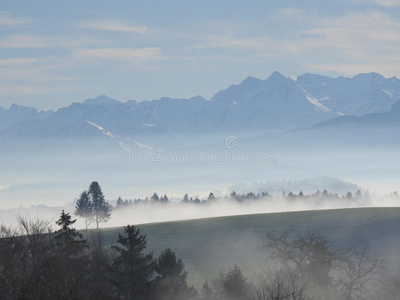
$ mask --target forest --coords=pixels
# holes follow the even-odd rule
[[[265,264],[263,271],[246,276],[237,265],[233,264],[226,272],[220,271],[216,278],[210,278],[202,282],[188,283],[184,262],[168,247],[157,258],[147,246],[147,236],[140,233],[140,227],[129,225],[125,226],[111,247],[103,243],[103,233],[100,229],[91,230],[89,239],[84,239],[82,234],[74,228],[75,221],[69,213],[63,211],[56,223],[58,230],[53,230],[51,222],[38,218],[34,219],[18,217],[17,226],[11,227],[2,226],[0,232],[0,299],[107,299],[172,300],[226,300],[329,299],[400,299],[400,277],[389,270],[386,261],[367,249],[342,248],[337,246],[317,231],[299,234],[291,230],[271,232],[266,229],[265,234],[259,238],[259,251],[263,253],[265,260],[258,263]]]

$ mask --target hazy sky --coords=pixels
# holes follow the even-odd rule
[[[16,1],[0,0],[0,105],[7,108],[13,103],[53,109],[102,94],[124,101],[131,99],[141,100],[158,98],[162,96],[179,97],[189,97],[199,95],[209,98],[217,91],[250,76],[265,79],[275,70],[292,77],[308,72],[337,76],[341,75],[350,76],[362,72],[376,71],[386,76],[400,76],[400,0],[378,0],[294,1],[290,0],[256,1],[210,0],[196,1],[130,1],[123,0],[115,1]]]

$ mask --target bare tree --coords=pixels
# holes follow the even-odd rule
[[[303,281],[300,275],[295,269],[285,268],[274,272],[270,272],[263,275],[259,275],[259,282],[254,292],[254,296],[255,300],[310,300],[315,299],[311,294],[308,287],[307,283]]]
[[[359,251],[352,249],[348,250],[346,260],[338,269],[339,275],[335,284],[340,291],[344,300],[365,299],[370,293],[378,288],[382,283],[383,275],[385,272],[386,267],[385,262],[376,255],[370,256],[367,247]]]
[[[343,249],[333,247],[329,244],[328,240],[317,232],[309,232],[304,236],[300,236],[296,239],[292,238],[292,230],[288,230],[282,233],[267,232],[262,240],[261,250],[265,252],[269,258],[286,266],[291,267],[297,270],[301,276],[321,286],[327,286],[331,284],[332,280],[331,275],[331,271],[338,266],[346,259],[345,252]]]

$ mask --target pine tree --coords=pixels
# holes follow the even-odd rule
[[[120,197],[119,196],[116,203],[116,207],[119,208],[123,206],[124,204],[124,202],[122,198]]]
[[[134,226],[129,225],[124,228],[125,232],[124,236],[120,234],[117,242],[119,245],[111,247],[116,251],[117,255],[113,263],[113,276],[112,280],[116,288],[116,293],[118,298],[121,299],[140,300],[147,299],[151,289],[151,278],[154,272],[155,262],[152,253],[144,254],[143,252],[146,247],[146,236],[140,234],[140,230]]]
[[[346,199],[351,200],[353,199],[353,196],[351,192],[349,191],[346,195]]]
[[[54,238],[56,242],[57,248],[65,252],[65,255],[69,257],[78,254],[85,248],[86,244],[86,240],[84,240],[82,235],[76,229],[71,227],[77,220],[73,220],[69,213],[65,213],[63,209],[60,218],[56,223],[57,225],[61,227],[55,234]]]
[[[77,202],[75,208],[75,215],[79,216],[80,217],[85,218],[85,221],[86,229],[88,229],[88,224],[91,220],[93,217],[93,209],[92,202],[91,202],[87,191],[85,191],[81,193],[80,197]]]
[[[153,299],[160,300],[182,300],[193,299],[197,294],[196,290],[192,287],[189,287],[186,280],[187,278],[187,273],[184,269],[184,265],[181,259],[177,259],[175,253],[169,248],[163,251],[157,261],[155,269],[158,274],[155,280],[155,290],[153,294]]]
[[[165,203],[167,203],[169,200],[168,196],[166,195],[162,196],[161,195],[160,202]]]
[[[201,295],[202,295],[201,299],[208,300],[212,300],[216,299],[214,293],[213,289],[212,288],[208,283],[208,281],[206,281],[203,286],[201,291]]]
[[[160,200],[160,199],[157,193],[154,193],[152,197],[150,199],[151,202],[159,202]]]
[[[239,267],[235,264],[233,268],[229,270],[229,271],[222,279],[222,285],[223,293],[227,299],[233,300],[234,299],[245,299],[249,291],[249,286],[247,282],[247,278],[243,275]]]
[[[111,208],[110,204],[106,201],[101,188],[98,182],[92,182],[89,188],[88,194],[90,199],[93,211],[93,218],[96,223],[96,227],[98,230],[99,226],[100,221],[101,222],[105,223],[110,219],[111,215]]]
[[[183,202],[185,203],[189,202],[189,197],[187,193],[184,195]]]

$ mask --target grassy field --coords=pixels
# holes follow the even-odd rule
[[[235,263],[249,276],[263,265],[264,256],[259,250],[260,239],[266,231],[281,231],[293,228],[295,234],[305,233],[309,230],[313,231],[317,230],[328,238],[333,243],[342,247],[354,247],[358,248],[369,247],[373,251],[386,258],[390,266],[399,266],[400,258],[400,208],[359,208],[351,209],[312,211],[234,216],[140,225],[141,232],[147,235],[148,241],[148,251],[152,250],[156,256],[164,249],[168,247],[174,250],[184,262],[189,273],[189,281],[198,285],[203,283],[207,279],[217,278],[219,270],[226,270]],[[112,244],[116,241],[118,232],[122,232],[123,228],[109,228],[103,230],[106,244]]]

